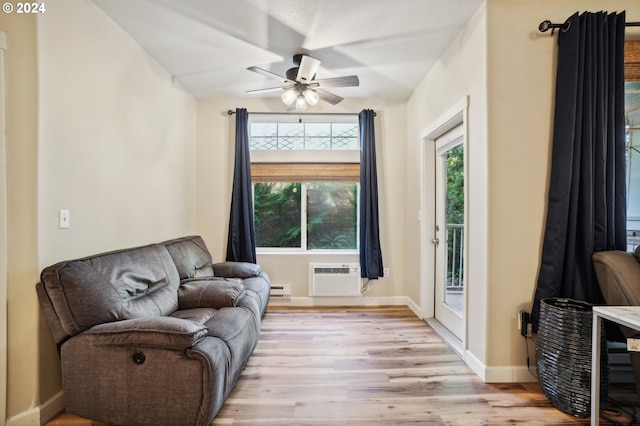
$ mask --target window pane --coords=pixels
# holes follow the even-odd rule
[[[359,150],[358,123],[332,123],[332,149],[337,150],[343,149],[346,150]]]
[[[357,249],[356,233],[357,223],[357,183],[314,183],[307,186],[307,249]]]
[[[304,123],[278,123],[278,149],[285,150],[300,150],[304,149]]]
[[[331,123],[307,123],[305,127],[305,149],[314,150],[327,150],[331,149]]]
[[[255,183],[254,188],[254,219],[257,247],[282,247],[286,248],[301,247],[301,183]]]
[[[251,123],[250,130],[250,149],[255,150],[272,150],[277,149],[277,123]]]

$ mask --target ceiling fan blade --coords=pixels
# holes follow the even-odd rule
[[[359,86],[359,78],[355,75],[351,75],[353,76],[348,76],[322,79],[311,81],[312,85],[317,83],[321,87],[348,87]]]
[[[344,98],[341,97],[334,94],[321,89],[315,89],[316,93],[318,94],[319,98],[333,105],[335,105],[341,102]]]
[[[320,65],[321,61],[317,59],[304,55],[303,55],[299,66],[296,81],[303,83],[307,83],[312,81]]]
[[[279,91],[290,88],[290,86],[278,86],[280,87],[276,87],[259,89],[249,90],[245,92],[247,93],[264,93],[268,92]]]
[[[247,70],[263,75],[267,77],[282,81],[282,82],[287,83],[295,83],[285,77],[281,76],[264,69],[254,66],[251,67],[248,67]]]

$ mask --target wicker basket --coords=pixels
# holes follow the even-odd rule
[[[590,413],[591,359],[593,306],[585,302],[560,298],[549,298],[541,300],[540,316],[536,346],[536,361],[539,381],[543,391],[554,407],[564,412],[577,417],[588,417]],[[601,402],[607,399],[609,379],[605,332],[604,325],[601,329],[602,339],[600,365],[601,372],[600,395]]]

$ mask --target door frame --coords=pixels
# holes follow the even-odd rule
[[[422,153],[422,185],[420,193],[420,201],[421,209],[418,215],[421,225],[420,233],[421,237],[420,252],[420,312],[423,319],[435,318],[435,278],[434,269],[435,249],[432,243],[435,220],[435,174],[433,170],[436,155],[435,140],[454,128],[461,125],[464,139],[465,153],[469,152],[468,147],[468,117],[469,97],[465,96],[420,132],[420,142]],[[468,284],[470,280],[466,279],[465,297],[464,330],[461,342],[451,342],[461,344],[462,354],[467,350],[467,338]],[[465,157],[465,206],[468,206],[468,157],[468,153]],[[468,241],[468,208],[465,208],[465,258],[468,259],[467,251],[469,246]]]

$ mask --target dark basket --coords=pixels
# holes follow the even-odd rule
[[[564,412],[577,417],[590,417],[591,358],[593,305],[585,302],[562,298],[549,298],[541,300],[541,304],[536,349],[536,361],[539,381],[543,391],[553,406]],[[600,397],[601,403],[606,400],[608,393],[609,374],[604,325],[601,329],[602,337],[600,370],[601,368]]]

